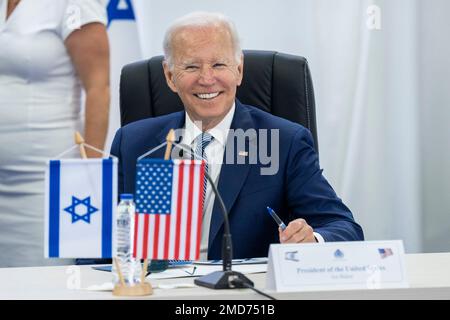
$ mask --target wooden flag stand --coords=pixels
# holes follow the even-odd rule
[[[140,283],[133,285],[129,285],[126,283],[122,273],[117,259],[114,256],[113,261],[115,265],[119,278],[119,283],[115,285],[112,293],[116,296],[138,296],[153,295],[153,290],[151,284],[145,280],[148,266],[148,259],[145,259],[141,274]],[[167,144],[164,159],[169,161],[173,142],[175,141],[175,134],[174,130],[170,130],[167,136]],[[80,133],[76,131],[75,136],[75,142],[79,145],[81,157],[84,159],[87,159],[84,140]]]
[[[153,291],[152,287],[150,283],[146,281],[145,277],[148,264],[148,260],[144,263],[144,267],[142,268],[141,277],[141,282],[137,284],[131,285],[131,286],[126,283],[124,279],[117,259],[114,256],[113,261],[119,276],[119,283],[115,285],[112,294],[116,296],[141,296],[152,295]]]

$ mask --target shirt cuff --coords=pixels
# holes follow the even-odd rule
[[[317,232],[313,232],[314,235],[318,243],[324,243],[325,241],[323,237],[318,233]]]

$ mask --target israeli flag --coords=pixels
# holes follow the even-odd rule
[[[109,117],[109,123],[107,137],[105,145],[107,149],[111,146],[115,133],[120,126],[120,109],[119,88],[121,71],[124,65],[141,60],[142,56],[137,24],[136,19],[134,2],[131,0],[109,0],[107,3],[108,24],[107,28],[110,45],[110,83],[111,99]]]
[[[65,159],[63,160],[52,160],[48,163],[46,175],[46,204],[45,235],[45,257],[50,258],[111,258],[114,251],[113,245],[114,233],[113,228],[117,203],[117,159]]]

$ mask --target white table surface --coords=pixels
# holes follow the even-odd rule
[[[81,288],[102,284],[111,280],[111,273],[93,270],[91,266],[59,266],[57,267],[0,268],[0,299],[124,299],[113,296],[111,292],[91,291],[73,288],[78,283],[73,281],[78,273]],[[352,290],[310,292],[278,293],[264,290],[266,273],[248,275],[250,279],[254,281],[256,287],[270,294],[279,299],[418,299],[450,299],[450,253],[434,253],[430,254],[406,254],[406,265],[410,288],[400,289]],[[153,295],[133,299],[184,299],[188,300],[229,299],[267,299],[248,289],[222,290],[215,290],[199,287],[192,288],[162,289],[156,288]],[[151,280],[153,285],[175,283],[193,283],[193,277],[189,278],[183,278],[159,280]]]

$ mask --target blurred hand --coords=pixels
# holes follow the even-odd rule
[[[307,223],[304,219],[297,219],[290,222],[283,232],[279,227],[279,233],[280,243],[300,243],[317,242],[313,232],[313,228],[309,225]]]

